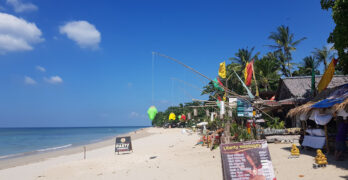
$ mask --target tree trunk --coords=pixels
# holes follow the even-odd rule
[[[327,68],[327,63],[326,59],[323,59],[324,67],[325,68],[324,71],[325,72]]]

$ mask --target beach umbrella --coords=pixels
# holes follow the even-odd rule
[[[151,106],[148,110],[147,112],[149,117],[149,119],[154,120],[155,117],[158,112],[155,106]]]
[[[176,115],[172,112],[171,114],[170,112],[169,119],[170,120],[175,120],[176,119]]]

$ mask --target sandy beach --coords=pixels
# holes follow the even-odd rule
[[[0,179],[99,179],[207,179],[222,179],[222,175],[220,153],[219,149],[211,151],[207,148],[200,145],[196,146],[195,145],[200,136],[195,133],[191,135],[182,133],[182,129],[145,128],[136,132],[130,133],[134,151],[129,153],[122,153],[118,155],[114,153],[114,141],[110,140],[91,145],[87,145],[87,157],[85,161],[83,157],[82,147],[71,148],[66,150],[37,155],[33,157],[26,157],[24,159],[14,159],[10,161],[1,161]],[[348,179],[348,165],[347,161],[341,162],[336,162],[332,160],[332,156],[328,157],[329,165],[325,168],[315,169],[311,168],[314,161],[314,151],[301,151],[301,156],[297,159],[288,159],[290,144],[269,144],[269,148],[277,179],[282,180],[288,180],[301,179],[305,180],[316,179]]]

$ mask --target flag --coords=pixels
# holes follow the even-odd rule
[[[252,77],[253,73],[253,66],[254,60],[250,61],[252,62],[246,64],[244,75],[245,79],[245,84],[248,86],[252,85],[251,84]]]
[[[333,77],[335,71],[335,67],[338,61],[338,60],[333,58],[325,72],[320,81],[318,85],[318,91],[319,93],[325,89],[326,89],[329,84],[331,81]]]
[[[219,72],[218,73],[221,78],[226,78],[226,69],[225,62],[221,62],[223,63],[220,63]]]

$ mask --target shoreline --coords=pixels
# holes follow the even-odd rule
[[[121,136],[131,136],[132,141],[138,139],[149,136],[153,133],[148,132],[145,130],[152,127],[145,127],[123,134],[116,135],[111,137],[106,137],[95,142],[91,142],[86,144],[77,145],[73,145],[65,148],[53,150],[42,152],[26,152],[17,156],[13,153],[14,157],[10,157],[2,159],[0,159],[0,170],[11,168],[18,166],[20,166],[39,162],[44,161],[51,158],[55,158],[68,155],[82,153],[81,157],[83,157],[84,147],[86,147],[86,152],[101,148],[115,144],[115,138]]]

